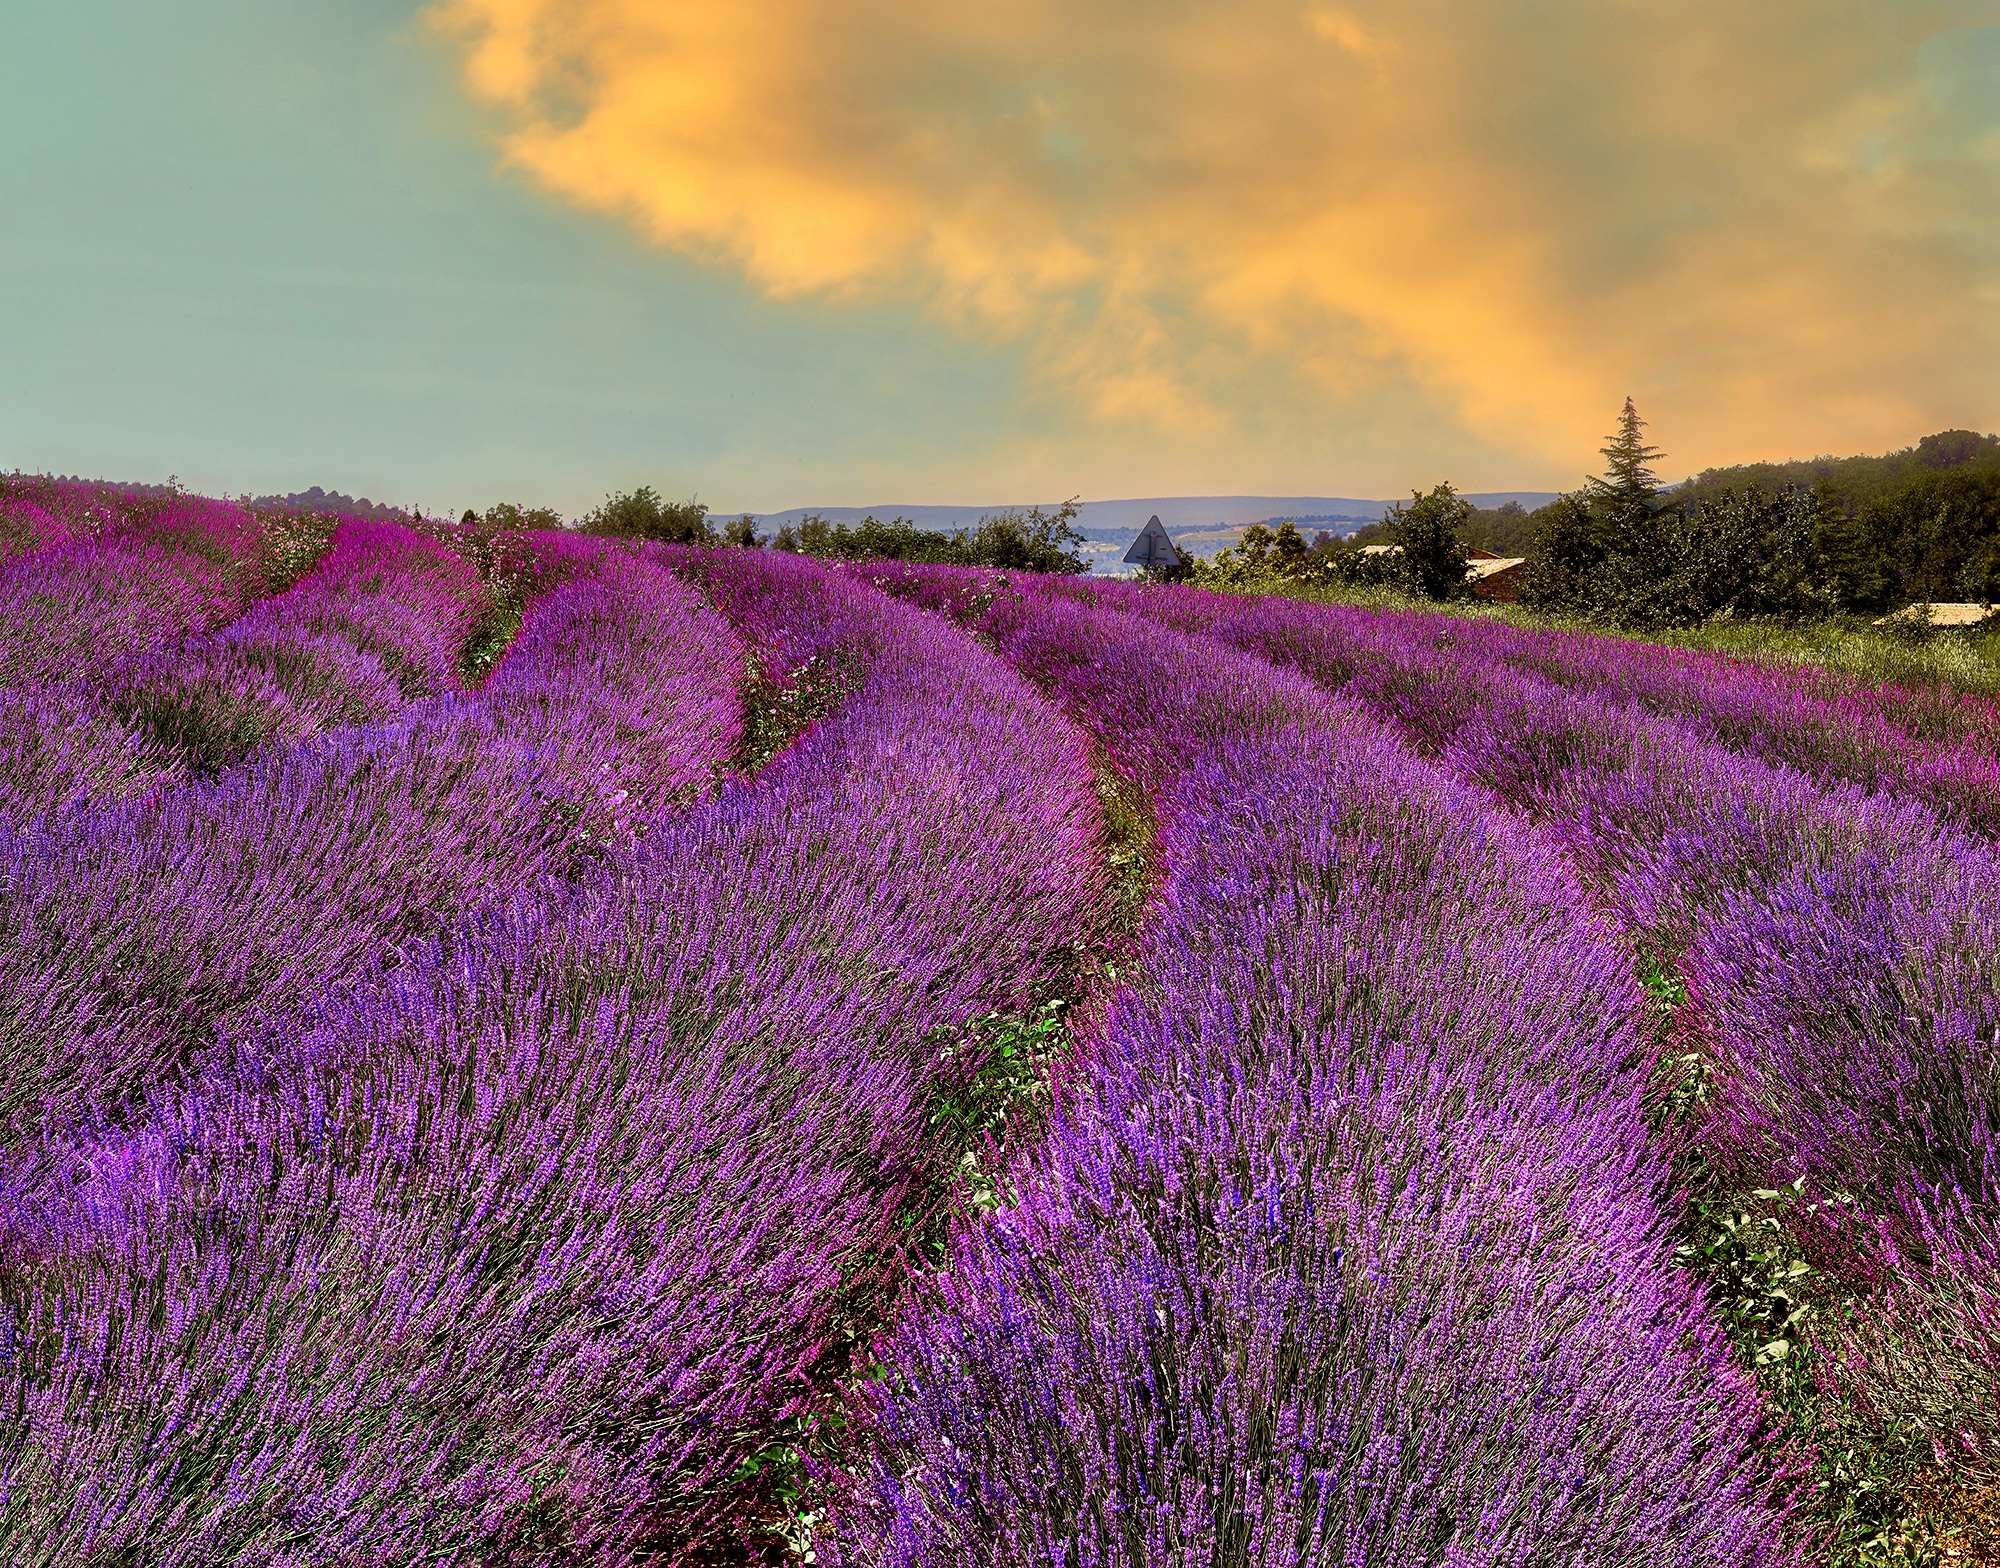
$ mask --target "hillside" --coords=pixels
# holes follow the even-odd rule
[[[1584,1568],[1862,1568],[1883,1538],[2000,1550],[1988,1479],[2000,1465],[2000,1127],[1981,1113],[2000,996],[2000,708],[1975,698],[1564,631],[1070,575],[811,558],[705,534],[697,545],[439,520],[414,525],[11,478],[0,483],[0,1349],[0,1561],[12,1565],[803,1565],[1539,1564]]]
[[[1769,490],[1794,485],[1809,487],[1822,486],[1841,509],[1853,515],[1924,476],[1945,473],[2000,473],[2000,436],[1964,430],[1950,430],[1926,436],[1913,445],[1884,455],[1830,456],[1712,468],[1685,482],[1675,493],[1692,499],[1751,482]]]

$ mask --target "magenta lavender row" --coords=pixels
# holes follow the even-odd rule
[[[256,563],[261,532],[257,518],[243,507],[181,492],[146,495],[127,494],[113,486],[15,474],[0,476],[0,559],[69,542],[123,538],[151,543],[171,552],[204,554],[217,565],[241,570]]]
[[[530,603],[510,649],[480,692],[484,707],[507,715],[509,724],[547,738],[572,795],[585,811],[579,830],[595,835],[620,834],[710,789],[741,738],[742,639],[655,555],[612,543],[533,534],[525,543],[535,551],[534,575],[545,587]]]
[[[1079,595],[1164,623],[1187,625],[1292,668],[1397,724],[1414,743],[1544,823],[1602,889],[1624,925],[1659,957],[1679,958],[1728,1068],[1718,1129],[1747,1186],[1781,1186],[1804,1176],[1820,1197],[1845,1192],[1860,1206],[1862,1223],[1822,1257],[1870,1279],[1894,1264],[1875,1241],[1883,1225],[1908,1249],[1991,1254],[2000,1189],[1992,1174],[2000,1141],[1967,1079],[1990,1046],[1995,1019],[1992,849],[1921,802],[1737,752],[1709,725],[1654,711],[1604,687],[1571,687],[1489,658],[1454,635],[1397,645],[1412,624],[1456,634],[1443,618],[1393,617],[1390,632],[1370,632],[1366,613],[1173,589],[1062,585],[1037,591]],[[1743,669],[1754,694],[1761,674]]]
[[[977,615],[977,626],[1076,712],[1158,800],[1169,878],[1143,941],[1144,975],[1115,1002],[1107,1038],[1061,1101],[1050,1146],[1012,1172],[1021,1200],[962,1236],[934,1303],[880,1349],[889,1373],[869,1401],[885,1440],[849,1535],[853,1558],[902,1564],[1091,1562],[1789,1563],[1757,1444],[1757,1408],[1709,1317],[1669,1263],[1660,1201],[1666,1173],[1646,1137],[1638,998],[1617,941],[1558,863],[1347,705],[1262,661],[1028,587]],[[945,578],[892,573],[917,596],[951,601]]]
[[[1939,690],[1862,686],[1825,672],[1802,671],[1584,634],[1547,632],[1418,612],[1372,611],[1163,587],[1110,583],[1065,588],[1183,629],[1311,662],[1325,682],[1356,685],[1376,707],[1410,690],[1435,686],[1431,668],[1441,657],[1454,667],[1509,671],[1604,704],[1658,715],[1729,749],[1810,774],[1907,794],[1984,833],[2000,832],[2000,714],[1987,699]]]
[[[1012,1004],[1061,971],[1096,916],[1098,824],[1083,738],[1017,677],[953,632],[805,564],[744,554],[718,595],[776,635],[844,624],[859,689],[756,779],[616,845],[596,879],[479,913],[364,984],[334,988],[242,1040],[234,1070],[160,1105],[145,1137],[69,1150],[98,1173],[48,1225],[54,1248],[13,1321],[17,1379],[0,1408],[27,1410],[0,1530],[13,1543],[87,1539],[98,1553],[144,1541],[149,1563],[274,1562],[306,1542],[314,1560],[372,1563],[666,1560],[719,1534],[742,1489],[731,1478],[799,1418],[828,1409],[848,1338],[901,1273],[907,1223],[942,1176],[937,1100],[977,1064],[943,1057],[948,1026]],[[181,1506],[190,1466],[201,1466],[203,1507]],[[133,1326],[107,1345],[98,1328],[113,1313]]]
[[[286,592],[263,600],[223,630],[125,660],[95,680],[0,692],[0,813],[15,819],[172,786],[190,776],[221,772],[260,748],[296,743],[328,729],[386,723],[414,701],[457,689],[459,657],[479,609],[482,587],[470,567],[431,542],[394,525],[350,520],[340,524],[319,564]]]
[[[0,927],[0,1119],[16,1132],[99,1105],[111,1108],[180,1073],[233,1018],[288,1002],[350,972],[471,903],[516,889],[595,850],[626,814],[626,795],[649,801],[708,780],[738,740],[735,682],[741,654],[725,625],[684,585],[662,572],[634,565],[565,583],[538,613],[536,633],[505,660],[489,695],[447,695],[412,704],[387,725],[342,730],[257,755],[222,777],[0,833],[0,881],[8,887]],[[605,731],[606,710],[658,728]]]
[[[1727,1060],[1723,1126],[1755,1184],[1779,1185],[1803,1175],[1824,1189],[1854,1192],[1878,1217],[1897,1213],[1907,1241],[1936,1227],[1918,1216],[1938,1203],[1953,1211],[2000,1215],[1999,1147],[1988,1118],[1950,1109],[1963,1089],[1939,1099],[1921,1086],[1971,1071],[2000,1019],[1988,966],[1999,952],[1992,910],[1997,856],[1991,844],[1918,801],[1734,752],[1702,727],[1488,664],[1451,646],[1396,685],[1347,678],[1338,688],[1397,721],[1451,767],[1543,820],[1605,888],[1621,918],[1659,954],[1678,955]],[[1326,677],[1322,649],[1270,619],[1261,631],[1241,622],[1233,635]]]
[[[1689,987],[1691,1028],[1708,1042],[1721,1078],[1703,1138],[1746,1188],[1801,1190],[1787,1222],[1818,1265],[1867,1290],[1895,1287],[1862,1316],[1850,1351],[1873,1369],[1847,1389],[1893,1423],[1928,1422],[1941,1407],[1960,1412],[1947,1445],[1960,1461],[2000,1454],[2000,1426],[1979,1412],[2000,1408],[2000,1323],[1991,1282],[2000,1275],[2000,1122],[1985,1080],[2000,1018],[2000,859],[1990,843],[1918,801],[1741,754],[1718,742],[1715,729],[1490,664],[1451,644],[1404,664],[1396,681],[1358,677],[1310,617],[1287,610],[1234,620],[1229,636],[1328,680],[1398,722],[1449,766],[1535,816],[1568,847],[1639,941],[1676,965]]]
[[[0,557],[0,687],[26,687],[87,677],[132,655],[157,649],[223,624],[265,590],[258,519],[241,508],[188,496],[130,499],[59,485],[43,498],[70,511],[70,521],[42,546]]]

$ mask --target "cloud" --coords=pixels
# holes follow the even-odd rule
[[[558,198],[626,218],[655,243],[739,272],[767,294],[850,303],[916,300],[963,334],[1028,346],[1035,388],[1098,426],[1211,446],[1252,438],[1260,426],[1360,419],[1387,387],[1416,387],[1437,429],[1567,466],[1592,450],[1622,396],[1634,393],[1679,462],[1893,445],[1946,423],[2000,424],[2000,0],[1686,0],[1359,0],[1341,6],[1256,0],[534,0],[437,0],[429,20],[463,48],[467,88],[504,117],[504,158]]]

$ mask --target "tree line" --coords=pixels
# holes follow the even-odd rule
[[[1443,483],[1344,541],[1321,534],[1309,543],[1295,525],[1256,526],[1212,563],[1191,562],[1162,576],[1248,588],[1263,580],[1393,586],[1427,598],[1465,594],[1468,546],[1525,557],[1518,596],[1533,609],[1635,628],[1694,624],[1717,616],[1800,620],[1836,614],[1876,615],[1914,603],[2000,600],[2000,438],[1961,430],[1941,432],[1895,454],[1712,470],[1667,490],[1654,469],[1663,454],[1645,441],[1646,424],[1629,398],[1602,452],[1606,471],[1533,513],[1514,505],[1482,513]]]
[[[1076,497],[1047,512],[1038,507],[986,515],[974,526],[947,533],[921,529],[902,516],[883,523],[871,515],[854,525],[829,521],[816,513],[780,527],[768,542],[758,535],[755,518],[748,514],[717,524],[698,500],[667,501],[650,485],[612,495],[572,526],[591,535],[710,547],[769,548],[830,559],[881,559],[1068,574],[1088,573],[1091,564],[1081,551],[1084,536],[1074,525],[1081,508]],[[462,526],[488,532],[571,527],[555,510],[504,503],[480,512],[468,508],[459,521]]]

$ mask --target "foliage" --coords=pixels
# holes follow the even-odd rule
[[[261,573],[269,592],[276,593],[289,589],[310,571],[327,551],[341,520],[334,515],[259,508]]]
[[[1607,463],[1605,475],[1587,480],[1587,493],[1593,512],[1604,520],[1614,538],[1632,523],[1652,513],[1659,488],[1658,478],[1650,465],[1666,454],[1646,444],[1642,432],[1646,424],[1628,395],[1621,413],[1618,430],[1600,450]]]
[[[1957,429],[1927,436],[1912,447],[1880,457],[1828,458],[1709,471],[1674,493],[1680,505],[1695,510],[1723,492],[1753,486],[1768,494],[1794,487],[1813,492],[1819,499],[1821,522],[1818,545],[1829,593],[1842,608],[1875,613],[1914,601],[1977,601],[1993,590],[2000,537],[2000,438]]]
[[[1912,446],[1885,455],[1838,458],[1827,456],[1781,463],[1757,463],[1705,471],[1686,485],[1692,500],[1705,493],[1754,483],[1768,492],[1795,486],[1810,489],[1824,486],[1834,507],[1854,516],[1926,475],[2000,473],[2000,436],[1964,430],[1947,430],[1924,437]]]
[[[643,485],[630,492],[612,494],[579,521],[582,531],[592,535],[653,541],[658,543],[708,545],[717,543],[717,536],[707,521],[707,506],[691,498],[684,502],[667,502],[650,486]]]
[[[1903,485],[1871,501],[1860,513],[1859,522],[1873,548],[1866,558],[1869,569],[1890,578],[1894,585],[1886,599],[1898,602],[1978,599],[1992,590],[1992,563],[2000,546],[2000,466],[1914,473]]]
[[[1426,495],[1414,491],[1411,503],[1393,508],[1379,530],[1364,530],[1347,540],[1335,540],[1323,534],[1309,547],[1293,521],[1283,521],[1275,530],[1262,523],[1250,525],[1238,543],[1219,552],[1211,562],[1190,561],[1185,570],[1156,579],[1238,590],[1269,591],[1337,585],[1400,587],[1420,597],[1441,599],[1461,596],[1465,590],[1467,532],[1475,510],[1446,483]],[[1369,549],[1376,538],[1386,543]]]
[[[1649,464],[1661,455],[1643,442],[1643,421],[1628,398],[1617,433],[1606,444],[1607,472],[1537,513],[1534,542],[1523,573],[1521,599],[1535,609],[1617,626],[1652,628],[1693,626],[1716,617],[1800,621],[1863,605],[1884,592],[1888,576],[1878,568],[1864,531],[1833,508],[1827,490],[1792,487],[1770,494],[1754,482],[1663,499]]]
[[[1015,1198],[1000,1164],[1009,1146],[1017,1152],[1041,1132],[1050,1101],[1052,1076],[1056,1063],[1072,1046],[1066,1003],[1057,997],[1024,1015],[990,1013],[946,1035],[939,1047],[940,1061],[954,1068],[963,1063],[977,1064],[969,1078],[954,1070],[930,1111],[930,1121],[957,1153],[953,1176],[967,1202],[977,1210],[992,1212]],[[946,1261],[948,1233],[940,1232],[931,1242],[937,1262]]]
[[[1607,555],[1604,537],[1583,494],[1569,494],[1535,512],[1535,531],[1522,573],[1521,602],[1536,609],[1560,614],[1584,603],[1588,584]]]
[[[468,507],[460,518],[461,526],[493,533],[526,530],[551,530],[565,527],[564,519],[559,512],[551,508],[523,506],[510,502],[496,504],[481,514]]]
[[[1420,597],[1433,600],[1457,597],[1465,592],[1467,557],[1465,528],[1473,512],[1471,505],[1457,496],[1450,483],[1441,483],[1427,495],[1414,492],[1411,504],[1394,507],[1384,524],[1395,559],[1396,580]]]
[[[949,535],[920,528],[900,517],[884,523],[871,516],[854,525],[829,521],[816,514],[780,529],[773,542],[775,549],[822,558],[849,560],[883,560],[993,568],[1001,570],[1072,575],[1087,573],[1090,565],[1079,549],[1084,537],[1073,524],[1081,509],[1074,498],[1051,511],[1006,512],[985,516],[973,529],[960,529]]]
[[[1293,522],[1284,521],[1274,530],[1262,523],[1250,525],[1237,545],[1223,549],[1210,561],[1189,557],[1181,571],[1159,577],[1164,581],[1183,581],[1197,586],[1254,592],[1279,592],[1348,586],[1384,586],[1402,581],[1394,555],[1362,547],[1367,530],[1342,541],[1323,535],[1309,547]]]
[[[1266,580],[1309,581],[1319,564],[1294,523],[1286,519],[1274,530],[1265,523],[1250,524],[1237,544],[1223,549],[1210,561],[1188,558],[1182,578],[1206,586],[1244,586]]]
[[[740,743],[728,766],[741,774],[755,774],[794,742],[809,726],[823,718],[852,687],[852,679],[836,659],[816,654],[778,678],[766,674],[752,655],[742,690],[743,725]]]
[[[1771,497],[1751,488],[1717,494],[1693,512],[1670,506],[1632,515],[1601,562],[1584,579],[1574,608],[1602,621],[1640,626],[1694,625],[1716,616],[1800,620],[1829,612],[1837,605],[1817,550],[1823,518],[1817,497],[1796,488]]]
[[[1462,529],[1467,543],[1502,557],[1526,557],[1535,530],[1534,515],[1517,502],[1507,501],[1497,508],[1473,510]]]
[[[1210,561],[1188,558],[1179,579],[1207,586],[1243,587],[1265,581],[1308,581],[1316,574],[1320,564],[1293,522],[1286,519],[1274,530],[1265,523],[1250,524],[1237,544],[1224,548]]]

